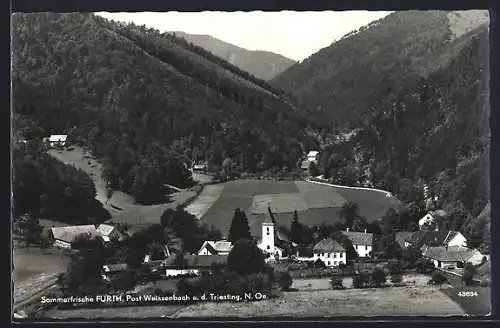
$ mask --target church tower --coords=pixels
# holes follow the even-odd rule
[[[274,254],[275,252],[275,247],[274,224],[271,217],[271,215],[270,208],[269,208],[264,220],[262,223],[262,233],[261,242],[259,246],[264,252]]]

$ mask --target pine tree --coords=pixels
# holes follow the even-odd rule
[[[237,241],[241,239],[251,239],[250,228],[249,230],[248,220],[244,212],[237,208],[236,208],[234,213],[233,218],[229,232],[228,240],[234,244]]]

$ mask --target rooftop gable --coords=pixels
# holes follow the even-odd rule
[[[371,246],[373,243],[373,234],[371,233],[362,232],[342,231],[342,235],[343,234],[348,237],[348,238],[351,242],[354,245],[360,245]]]
[[[345,248],[332,238],[327,238],[318,242],[313,248],[313,252],[328,253],[342,252],[346,252]]]

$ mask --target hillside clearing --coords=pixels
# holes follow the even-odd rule
[[[206,185],[198,197],[187,206],[186,207],[186,211],[197,217],[199,219],[203,217],[203,216],[217,200],[220,196],[224,188],[224,185]]]

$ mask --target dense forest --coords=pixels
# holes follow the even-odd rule
[[[188,166],[192,161],[207,160],[211,171],[221,171],[224,165],[238,172],[290,171],[294,170],[308,144],[315,144],[315,139],[306,133],[307,129],[329,130],[327,124],[292,105],[293,100],[274,88],[202,49],[174,36],[131,24],[114,23],[92,14],[74,14],[34,13],[13,15],[13,70],[12,79],[14,112],[27,120],[35,121],[39,129],[26,129],[24,138],[40,139],[49,134],[68,134],[73,142],[87,146],[104,165],[104,175],[111,187],[130,193],[139,201],[149,201],[156,195],[164,195],[161,186],[166,183],[185,188],[192,183]]]
[[[352,129],[363,123],[363,117],[372,107],[374,103],[386,98],[388,94],[396,94],[403,90],[409,76],[426,76],[437,69],[448,66],[453,57],[470,42],[465,38],[453,39],[449,26],[448,11],[406,11],[393,13],[379,20],[375,21],[352,32],[301,62],[294,65],[270,82],[278,88],[282,88],[296,97],[303,107],[325,110],[339,127]]]
[[[465,36],[470,41],[447,66],[432,73],[426,78],[407,79],[399,92],[389,93],[387,97],[371,105],[371,110],[364,117],[364,125],[359,126],[356,135],[344,143],[328,145],[321,157],[318,170],[334,182],[351,185],[367,185],[390,190],[408,205],[445,209],[448,214],[440,224],[443,229],[459,229],[471,239],[480,239],[486,226],[483,220],[475,219],[485,207],[489,199],[489,87],[488,68],[488,32],[485,26]],[[439,196],[429,205],[424,202],[424,185],[428,186],[432,198]]]

